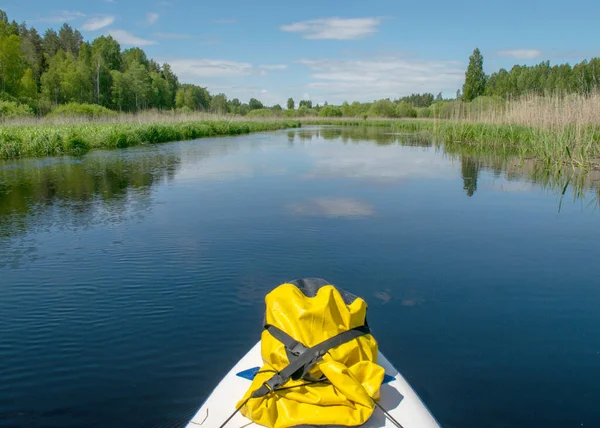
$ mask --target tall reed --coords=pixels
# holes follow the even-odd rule
[[[178,121],[155,123],[151,121],[106,123],[93,123],[87,122],[63,124],[38,124],[32,125],[18,124],[4,125],[0,127],[0,158],[13,158],[29,156],[48,156],[66,154],[80,154],[94,148],[119,148],[148,143],[158,143],[182,140],[187,140],[220,135],[236,135],[254,132],[291,128],[300,126],[298,121],[226,121],[210,120],[208,121]]]

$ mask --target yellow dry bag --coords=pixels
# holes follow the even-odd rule
[[[366,318],[367,305],[364,300],[334,287],[321,279],[304,279],[282,284],[266,296],[265,328],[261,338],[261,352],[264,365],[256,375],[248,391],[238,404],[243,415],[260,425],[273,428],[283,428],[307,425],[359,426],[365,423],[373,413],[385,370],[377,364],[378,346],[369,329]]]

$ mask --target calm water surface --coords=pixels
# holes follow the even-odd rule
[[[92,153],[82,158],[32,159],[0,163],[0,427],[182,427],[230,367],[260,338],[264,294],[280,283],[297,277],[320,276],[365,298],[370,305],[369,318],[383,351],[409,380],[441,423],[447,427],[591,427],[600,425],[600,262],[600,223],[595,176],[576,179],[548,177],[532,163],[445,152],[424,137],[391,134],[384,129],[304,129]]]

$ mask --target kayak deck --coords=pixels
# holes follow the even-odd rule
[[[222,380],[187,425],[188,428],[206,427],[219,428],[235,410],[235,406],[250,386],[250,380],[237,374],[244,372],[250,372],[253,368],[262,366],[261,351],[261,345],[259,341],[230,371]],[[380,352],[378,358],[378,364],[385,369],[386,379],[381,387],[381,397],[379,404],[405,428],[439,428],[439,425],[413,389],[404,378]],[[375,409],[373,416],[362,427],[371,428],[396,427],[393,423],[389,421],[380,409]],[[259,426],[242,415],[238,412],[225,427],[255,427]]]

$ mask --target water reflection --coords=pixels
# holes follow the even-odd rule
[[[462,156],[460,160],[461,166],[461,174],[463,181],[463,188],[468,196],[471,197],[473,196],[477,189],[477,182],[481,165],[479,161],[469,156]]]
[[[413,153],[405,158],[387,153],[381,155],[368,149],[368,143],[373,143],[379,146],[399,145],[404,147],[427,148],[443,152],[448,159],[459,162],[464,192],[469,197],[473,197],[478,189],[478,179],[483,171],[513,183],[512,185],[504,185],[504,189],[515,188],[517,182],[519,187],[524,189],[523,182],[538,185],[561,196],[572,194],[574,202],[584,200],[595,207],[600,201],[600,171],[582,171],[570,168],[548,170],[545,164],[531,159],[520,159],[515,156],[508,156],[486,151],[484,147],[462,146],[458,145],[446,146],[429,135],[396,133],[391,129],[376,127],[326,127],[301,129],[288,132],[288,140],[290,144],[323,140],[328,141],[340,140],[344,143],[360,143],[364,146],[362,155],[354,154],[345,158],[345,152],[336,150],[318,161],[313,175],[317,177],[336,175],[346,177],[376,178],[380,180],[390,179],[397,180],[407,176],[440,178],[439,164],[432,169],[430,156],[424,155],[420,158]]]
[[[330,127],[314,127],[302,128],[288,132],[288,140],[290,143],[297,142],[309,142],[315,140],[341,140],[344,144],[351,143],[364,143],[365,141],[374,142],[379,145],[385,145],[400,144],[404,146],[427,147],[433,147],[434,141],[430,136],[423,134],[411,134],[394,132],[391,128],[372,127],[367,126],[365,127],[346,127],[342,128]]]
[[[289,211],[296,215],[303,216],[347,217],[366,217],[374,214],[374,208],[366,202],[353,198],[327,198],[314,198],[309,200],[291,204],[287,207]]]
[[[480,175],[485,172],[500,180],[487,188],[506,192],[529,191],[536,185],[560,196],[559,207],[572,197],[574,201],[584,201],[594,206],[598,203],[600,171],[585,173],[576,170],[548,171],[543,164],[533,161],[473,152],[473,148],[446,147],[429,136],[402,134],[380,127],[310,128],[245,137],[182,143],[106,152],[93,152],[82,158],[30,159],[0,162],[0,238],[22,234],[36,228],[77,227],[103,222],[120,221],[143,213],[152,206],[152,188],[174,180],[246,180],[261,174],[289,176],[292,163],[304,161],[306,166],[299,174],[305,179],[346,179],[388,184],[415,179],[433,179],[454,180],[459,168],[464,194],[474,198],[480,190]],[[315,215],[349,217],[371,216],[374,212],[373,206],[354,197],[322,195],[286,206],[294,215]],[[281,143],[282,137],[294,151],[291,155]],[[391,150],[392,145],[403,146],[402,150]],[[272,159],[269,154],[278,150],[277,155]]]
[[[181,160],[177,154],[169,151],[133,152],[118,152],[97,152],[80,159],[67,157],[40,160],[34,159],[6,162],[0,164],[0,238],[22,233],[36,227],[48,228],[53,226],[64,227],[69,225],[75,227],[88,225],[100,221],[113,221],[141,212],[150,205],[150,190],[153,185],[174,179]]]

